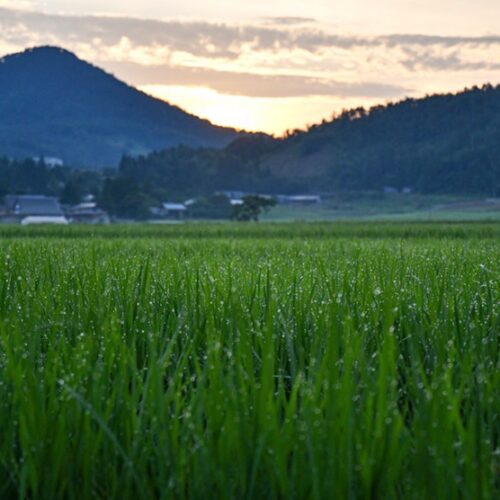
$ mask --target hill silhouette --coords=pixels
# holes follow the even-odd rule
[[[182,144],[192,146],[223,147],[238,135],[236,130],[214,126],[209,122],[190,115],[179,108],[145,94],[129,86],[102,70],[77,58],[74,54],[56,47],[41,47],[4,57],[0,62],[0,154],[16,158],[23,158],[35,156],[57,157],[74,166],[87,167],[117,166],[123,154],[137,155]]]
[[[409,99],[384,106],[377,106],[368,110],[361,108],[346,111],[331,121],[314,126],[304,132],[297,132],[277,144],[271,152],[264,152],[261,158],[261,167],[278,179],[287,179],[304,188],[319,190],[355,189],[378,190],[386,186],[402,189],[408,187],[420,192],[494,193],[500,189],[500,86],[485,85],[481,88],[475,87],[456,94],[434,95],[419,99]]]
[[[296,131],[281,139],[274,139],[264,134],[240,134],[232,129],[217,127],[164,102],[140,92],[61,48],[43,47],[6,57],[0,61],[0,154],[22,159],[34,156],[55,156],[76,167],[120,166],[117,175],[135,179],[141,191],[155,198],[168,192],[193,194],[221,189],[266,192],[332,192],[342,190],[382,190],[387,187],[400,190],[407,188],[420,193],[477,193],[500,197],[500,86],[487,85],[466,90],[457,94],[435,95],[366,109],[356,108],[304,131]]]
[[[152,186],[157,189],[163,186],[179,191],[222,189],[278,193],[356,191],[409,190],[421,193],[483,194],[489,196],[500,196],[500,88],[487,85],[456,94],[436,95],[420,99],[407,99],[398,103],[375,107],[368,110],[360,108],[344,112],[333,120],[311,127],[306,131],[297,131],[278,141],[264,135],[239,137],[223,150],[173,148],[140,158],[125,157],[120,166],[120,175],[131,177],[141,184],[146,192]]]

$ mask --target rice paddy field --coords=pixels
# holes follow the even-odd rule
[[[319,224],[190,224],[169,227],[135,226],[40,228],[0,227],[0,498],[116,498],[371,499],[380,498],[495,499],[500,494],[500,224],[496,223],[328,223]]]

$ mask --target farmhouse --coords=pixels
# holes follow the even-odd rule
[[[321,196],[317,195],[279,195],[275,198],[279,204],[298,205],[314,205],[321,204],[322,200],[321,201]]]
[[[183,219],[187,209],[186,205],[182,203],[171,203],[167,202],[162,204],[163,211],[165,218],[176,219]]]
[[[20,223],[24,225],[33,224],[67,224],[68,222],[56,198],[42,195],[7,195],[5,198],[5,206],[3,220],[6,222]]]
[[[215,194],[219,196],[223,195],[230,199],[231,200],[238,200],[242,199],[245,195],[250,194],[243,191],[235,190],[223,190],[221,191],[216,191]]]
[[[99,207],[95,201],[86,201],[67,209],[67,215],[71,222],[93,224],[106,224],[110,222],[108,214]]]
[[[188,204],[190,206],[194,204],[196,200],[190,200],[185,203],[180,203],[168,202],[162,203],[160,207],[150,207],[150,211],[153,216],[158,219],[178,220],[182,220],[187,212],[188,208]]]

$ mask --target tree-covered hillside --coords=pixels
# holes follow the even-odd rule
[[[418,100],[408,99],[400,103],[377,107],[367,110],[360,108],[345,112],[331,122],[312,127],[306,132],[298,132],[281,142],[272,153],[263,155],[261,165],[277,178],[292,179],[298,184],[314,190],[358,189],[377,190],[387,186],[398,188],[410,187],[414,190],[425,193],[496,193],[500,187],[500,87],[474,88],[456,95],[437,95]]]
[[[21,159],[37,156],[56,157],[73,166],[88,167],[117,166],[123,154],[137,155],[182,144],[193,146],[223,147],[238,135],[235,130],[215,126],[205,120],[192,116],[178,108],[140,92],[101,70],[79,59],[68,51],[52,47],[42,47],[6,57],[0,60],[0,155]]]
[[[418,100],[409,99],[399,103],[376,107],[369,110],[357,109],[345,112],[333,120],[312,127],[306,131],[297,131],[281,139],[274,139],[264,134],[242,135],[222,149],[180,146],[138,156],[124,155],[117,171],[99,176],[101,189],[106,175],[119,182],[106,184],[106,194],[119,198],[125,186],[132,186],[135,198],[149,202],[211,194],[219,190],[234,190],[265,193],[329,193],[341,191],[381,191],[388,187],[399,189],[408,188],[417,193],[434,194],[480,195],[487,197],[500,196],[500,87],[485,86],[468,90],[456,95],[437,95]],[[31,185],[21,186],[18,181],[4,181],[3,191],[32,191]],[[20,166],[11,164],[9,178],[14,180],[24,175],[31,183],[30,164],[15,175],[11,173]],[[79,184],[79,177],[72,173],[72,183]]]
[[[408,99],[400,103],[377,107],[367,110],[361,108],[345,112],[331,121],[289,134],[286,138],[274,140],[264,135],[238,138],[223,150],[176,148],[137,158],[127,157],[121,163],[120,174],[134,179],[148,194],[164,190],[171,192],[188,193],[224,189],[278,193],[294,192],[379,191],[387,187],[398,189],[408,188],[418,193],[447,194],[479,194],[487,196],[500,196],[500,87],[487,86],[468,90],[456,95],[437,95],[418,100]]]
[[[48,166],[43,160],[37,161],[30,159],[18,161],[0,157],[0,209],[3,202],[3,197],[8,194],[28,194],[57,196],[63,203],[74,204],[79,202],[85,194],[99,194],[106,175],[113,175],[114,171],[100,171],[96,170],[88,171],[57,166],[53,167]]]

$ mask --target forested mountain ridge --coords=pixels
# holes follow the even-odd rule
[[[260,166],[278,178],[295,179],[298,185],[312,189],[356,189],[377,190],[387,186],[398,188],[408,187],[421,192],[492,192],[500,187],[500,86],[485,85],[481,88],[476,87],[457,94],[435,95],[420,99],[407,99],[398,103],[375,107],[368,110],[360,108],[344,112],[334,120],[312,127],[307,132],[298,132],[281,142],[271,153],[263,155]]]
[[[398,103],[375,107],[368,110],[362,108],[346,111],[331,121],[310,127],[307,131],[296,131],[281,139],[273,139],[263,135],[240,137],[221,150],[181,148],[170,149],[139,158],[125,157],[120,165],[120,175],[132,178],[148,192],[166,189],[172,192],[188,192],[221,189],[277,193],[355,191],[380,191],[388,187],[401,190],[405,188],[424,194],[478,194],[488,196],[500,196],[500,87],[486,85],[456,94],[430,96],[422,99],[407,99]]]
[[[185,112],[179,108],[145,94],[126,84],[100,69],[77,58],[74,54],[56,47],[41,47],[0,58],[0,155],[21,159],[41,156],[61,158],[67,165],[87,167],[117,166],[123,154],[136,155],[183,144],[190,146],[223,147],[239,135],[234,129],[219,127]]]
[[[72,167],[88,168],[120,165],[116,176],[131,179],[140,191],[150,198],[203,194],[225,189],[274,193],[357,191],[380,191],[387,187],[398,189],[408,188],[419,193],[481,194],[487,196],[500,196],[500,86],[473,87],[457,94],[435,95],[366,109],[360,108],[344,112],[330,121],[274,139],[264,134],[238,134],[235,130],[218,127],[140,92],[62,49],[44,47],[6,57],[0,61],[0,156],[19,158],[50,156],[59,157]],[[16,174],[11,164],[4,190],[22,190],[23,171]]]

